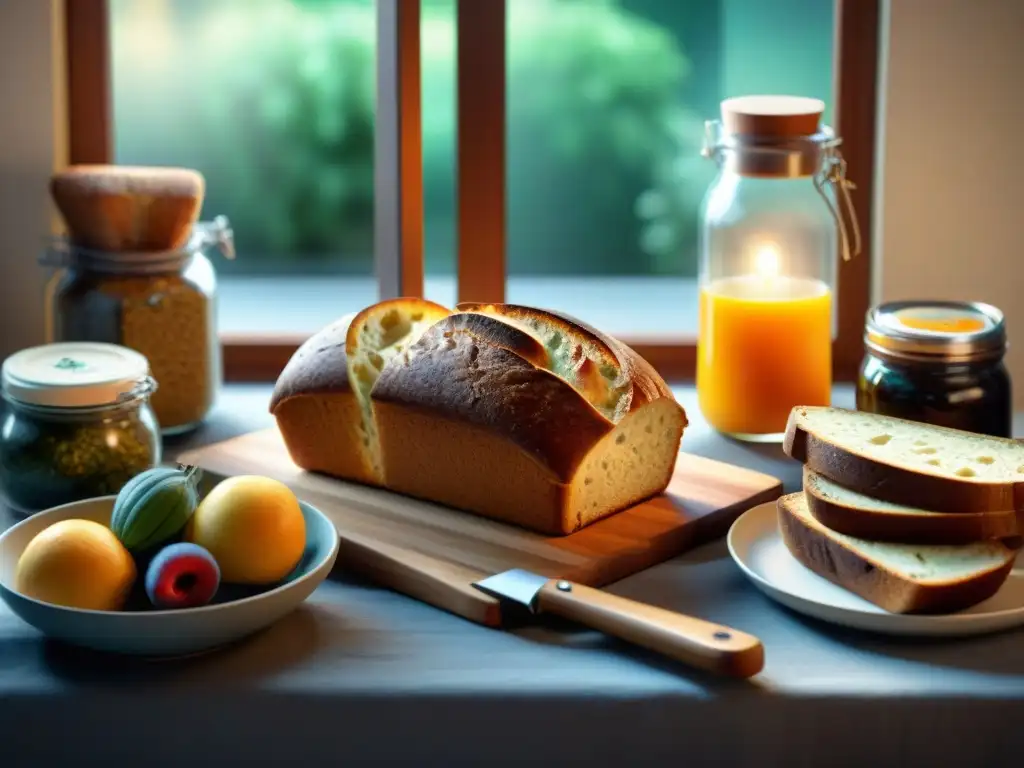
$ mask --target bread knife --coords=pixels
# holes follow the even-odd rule
[[[500,600],[524,606],[533,614],[553,614],[707,671],[734,677],[747,678],[758,674],[764,666],[764,649],[758,638],[728,627],[646,604],[562,579],[553,579],[520,569],[512,569],[473,583],[474,587]]]

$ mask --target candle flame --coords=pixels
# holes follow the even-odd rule
[[[775,244],[771,243],[760,247],[755,256],[755,269],[758,276],[769,278],[778,276],[780,269],[780,255],[778,247]]]

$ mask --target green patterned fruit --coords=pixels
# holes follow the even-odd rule
[[[110,528],[125,547],[133,553],[144,552],[171,539],[183,529],[199,503],[197,467],[168,468],[158,467],[143,472],[133,477],[121,490],[115,502],[111,518]]]

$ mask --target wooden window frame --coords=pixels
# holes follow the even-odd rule
[[[502,302],[505,295],[506,273],[505,232],[505,106],[506,0],[457,0],[457,136],[456,147],[458,206],[457,300]],[[423,295],[423,193],[421,136],[419,0],[377,0],[378,23],[375,170],[375,268],[381,298]],[[832,353],[836,380],[853,380],[861,360],[864,317],[870,302],[879,41],[881,0],[836,0],[835,50],[835,123],[856,189],[852,192],[863,243],[861,255],[839,265],[838,330]],[[69,157],[71,164],[113,162],[108,0],[65,0]],[[222,335],[226,381],[273,382],[305,336],[259,333]],[[621,336],[670,381],[693,380],[696,368],[696,339],[682,336],[670,341]]]

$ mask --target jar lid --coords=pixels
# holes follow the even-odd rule
[[[1007,344],[1004,316],[1000,310],[988,304],[973,302],[930,301],[904,301],[881,304],[868,312],[864,343],[871,350],[896,357],[953,362],[966,362],[1000,358],[1005,352]]]
[[[818,133],[820,120],[825,110],[825,103],[819,99],[784,95],[753,95],[729,98],[720,103],[722,124],[730,134],[761,137],[787,138],[811,136]]]
[[[123,399],[151,393],[156,386],[149,376],[149,363],[143,355],[130,349],[113,344],[86,342],[69,342],[44,345],[22,350],[7,358],[2,364],[2,388],[5,397],[23,403],[56,407],[90,407],[114,404]]]
[[[793,178],[814,176],[820,173],[839,155],[838,150],[841,140],[830,127],[821,123],[826,104],[818,99],[797,96],[775,95],[753,95],[730,98],[720,102],[720,119],[706,121],[702,155],[724,161],[727,168],[740,175],[764,178]]]

